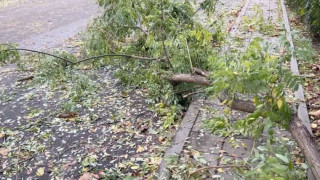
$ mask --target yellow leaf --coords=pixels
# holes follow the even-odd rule
[[[200,152],[195,150],[191,150],[192,155],[197,158],[200,157]]]
[[[247,145],[243,142],[241,142],[241,144],[243,147],[243,148],[247,149]]]
[[[278,95],[278,93],[276,89],[273,89],[272,93],[274,97],[277,97]]]
[[[282,140],[287,141],[289,141],[291,139],[283,137]]]
[[[139,166],[135,165],[130,167],[132,168],[130,169],[134,170],[139,169]]]
[[[127,166],[123,165],[125,164],[119,163],[118,167],[121,168],[125,168]]]
[[[217,171],[221,173],[224,173],[224,170],[222,168],[218,168]]]
[[[320,110],[316,110],[318,111],[314,111],[309,113],[311,116],[320,117]]]
[[[222,104],[226,104],[228,101],[229,100],[224,100],[222,103]]]
[[[42,176],[44,173],[45,168],[43,167],[39,168],[38,167],[36,174],[38,176]]]
[[[281,108],[283,104],[283,100],[281,99],[280,98],[277,102],[278,108],[280,109]]]
[[[315,123],[311,124],[311,128],[313,129],[317,128],[317,124],[313,124]]]
[[[230,112],[231,114],[230,108],[226,108],[225,107],[224,112],[226,115],[230,115]]]
[[[0,133],[0,138],[2,138],[6,135],[4,133]]]
[[[145,151],[144,150],[144,148],[143,147],[139,145],[136,151],[138,153]]]
[[[0,155],[5,156],[9,153],[9,149],[7,148],[0,148]]]

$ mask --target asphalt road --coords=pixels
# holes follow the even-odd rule
[[[0,8],[0,43],[18,43],[20,47],[32,49],[44,49],[57,46],[63,40],[73,36],[84,29],[90,20],[97,15],[99,10],[98,6],[94,0],[30,0],[16,6]]]

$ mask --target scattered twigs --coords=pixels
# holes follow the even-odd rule
[[[17,80],[17,82],[24,82],[25,81],[34,79],[34,76],[33,75],[23,78]]]
[[[229,168],[242,167],[246,167],[243,165],[227,165],[225,166],[209,166],[201,168],[198,169],[191,173],[190,172],[190,176],[204,170],[211,169],[218,169],[222,168],[221,169],[225,168]]]

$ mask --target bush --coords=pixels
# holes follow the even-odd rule
[[[292,0],[288,1],[289,5],[295,9],[306,21],[309,24],[311,31],[317,35],[320,35],[320,0]]]

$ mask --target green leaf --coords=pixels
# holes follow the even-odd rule
[[[283,162],[288,163],[289,163],[289,162],[288,158],[280,154],[275,154],[276,156],[277,157],[283,161]]]

